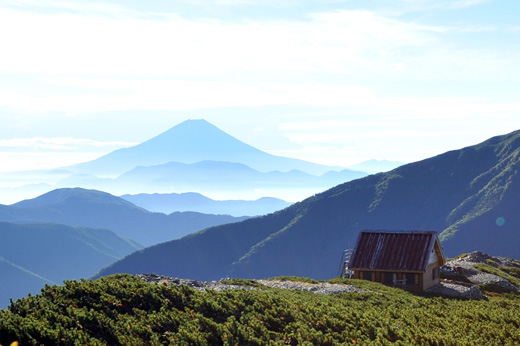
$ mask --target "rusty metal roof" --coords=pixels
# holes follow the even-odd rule
[[[364,231],[359,234],[358,241],[349,265],[351,269],[389,270],[412,271],[425,271],[428,264],[430,254],[437,240],[436,232],[429,231],[394,232],[374,231]]]

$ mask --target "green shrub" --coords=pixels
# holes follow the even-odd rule
[[[505,279],[509,281],[514,285],[518,287],[520,287],[520,279],[507,273],[507,268],[505,271],[504,269],[509,267],[504,267],[496,268],[486,264],[475,264],[474,267],[479,270],[492,274],[496,275]]]
[[[508,274],[516,278],[520,279],[520,268],[516,267],[500,267],[499,269]]]
[[[291,281],[298,282],[315,284],[319,283],[319,281],[309,278],[304,277],[288,276],[280,276],[276,277],[273,277],[268,280]]]
[[[487,263],[493,266],[497,266],[497,262],[491,259],[486,259],[486,263]]]
[[[225,279],[220,281],[220,283],[228,285],[246,286],[251,287],[260,288],[264,288],[267,286],[262,285],[262,284],[255,280],[247,279],[233,278],[229,278],[231,279]]]
[[[486,293],[490,292],[493,293],[506,293],[513,292],[512,290],[498,284],[499,283],[494,282],[491,282],[487,283],[478,285],[480,289]]]
[[[351,284],[368,289],[368,293],[347,293],[336,295],[323,295],[300,291],[265,288],[260,290],[210,290],[202,292],[184,286],[148,284],[131,275],[116,275],[93,281],[68,281],[62,286],[46,286],[38,296],[30,296],[12,303],[7,310],[0,310],[0,344],[8,345],[15,339],[22,345],[272,345],[337,345],[341,344],[408,345],[520,345],[520,298],[512,294],[488,301],[467,301],[437,297],[429,298],[368,281],[336,279],[330,282]]]

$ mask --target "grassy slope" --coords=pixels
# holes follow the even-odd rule
[[[516,345],[520,343],[520,318],[516,312],[520,307],[520,297],[513,295],[507,295],[488,301],[465,301],[413,295],[404,291],[367,282],[355,281],[349,282],[371,290],[373,293],[352,293],[330,296],[319,295],[307,292],[275,289],[237,290],[200,292],[184,287],[148,284],[132,276],[118,275],[92,281],[68,282],[62,287],[49,286],[39,295],[17,301],[6,310],[0,310],[0,344],[8,344],[16,339],[25,345],[40,344],[145,345],[175,344],[220,345],[282,345],[391,344],[442,345],[487,345],[491,344]]]

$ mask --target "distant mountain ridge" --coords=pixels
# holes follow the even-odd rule
[[[77,226],[109,229],[124,237],[131,239],[145,245],[150,245],[178,238],[190,233],[218,224],[242,221],[248,217],[241,217],[237,218],[227,215],[210,215],[192,212],[174,213],[167,215],[160,213],[153,213],[135,205],[123,199],[104,192],[79,188],[57,189],[33,199],[22,201],[9,206],[0,205],[0,220],[14,222],[49,222]]]
[[[520,215],[518,208],[520,202],[520,130],[506,135],[494,137],[480,144],[449,152],[421,161],[401,166],[389,172],[376,174],[342,184],[275,213],[233,224],[214,227],[199,233],[137,252],[104,269],[99,275],[123,272],[133,273],[146,272],[205,280],[211,280],[226,276],[252,278],[292,275],[323,279],[337,275],[338,261],[343,250],[354,244],[360,230],[438,230],[447,257],[476,250],[520,258]]]
[[[71,176],[57,185],[78,185],[96,189],[117,189],[117,191],[127,191],[134,194],[138,191],[164,191],[172,188],[178,191],[203,191],[216,194],[222,191],[239,191],[243,194],[252,194],[259,189],[264,191],[297,190],[311,189],[315,192],[319,192],[343,182],[366,176],[366,173],[348,170],[337,171],[331,171],[319,176],[312,175],[298,170],[291,170],[287,172],[274,171],[266,172],[260,172],[240,163],[213,161],[203,161],[190,164],[176,162],[169,162],[164,164],[151,166],[139,166],[128,171],[115,179],[98,178],[88,175]],[[313,193],[309,192],[306,196]]]
[[[184,193],[158,194],[153,194],[122,195],[120,197],[134,204],[142,207],[150,211],[161,212],[167,214],[177,211],[192,211],[210,214],[226,214],[234,216],[256,216],[271,213],[289,206],[291,203],[280,199],[265,197],[255,200],[214,200],[197,193]]]
[[[241,163],[259,171],[266,172],[275,170],[286,171],[296,169],[315,174],[321,174],[339,167],[330,167],[301,160],[272,155],[255,148],[229,135],[203,119],[199,120],[187,120],[177,125],[153,138],[135,146],[114,151],[95,160],[69,167],[73,172],[100,175],[119,175],[138,166],[150,166],[164,164],[169,162],[192,163],[203,161],[221,161]]]

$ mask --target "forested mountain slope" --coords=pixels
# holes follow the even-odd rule
[[[266,277],[280,275],[293,275],[317,278],[329,278],[336,275],[342,250],[354,246],[359,231],[367,229],[378,230],[434,230],[438,232],[446,255],[451,256],[475,250],[506,256],[520,257],[520,183],[519,179],[520,159],[520,131],[495,137],[477,145],[452,151],[421,161],[399,167],[389,172],[373,175],[337,186],[276,213],[235,224],[219,226],[170,242],[142,250],[125,258],[102,271],[100,275],[122,272],[138,273],[147,272],[197,279],[215,279],[226,276],[247,277]]]

